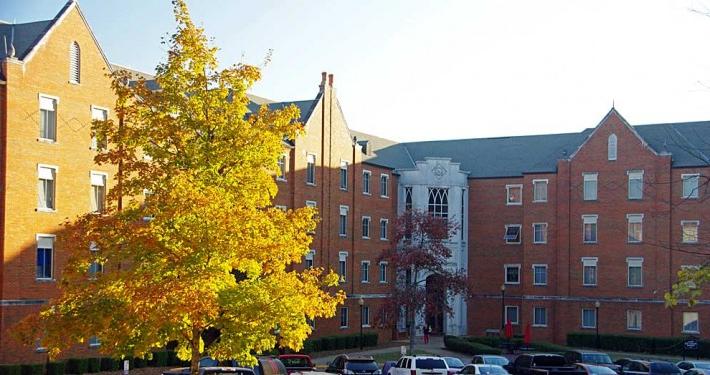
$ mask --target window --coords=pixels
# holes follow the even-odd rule
[[[584,200],[590,201],[597,200],[597,183],[598,173],[583,173],[583,196]]]
[[[37,243],[36,275],[36,279],[41,280],[51,280],[53,276],[53,247],[55,239],[55,236],[51,235],[37,235],[36,239]]]
[[[505,284],[520,284],[520,264],[504,264],[505,276]]]
[[[597,286],[597,266],[598,258],[594,257],[582,257],[583,271],[583,286]]]
[[[306,178],[306,183],[310,185],[315,185],[316,183],[316,155],[314,154],[307,154]]]
[[[405,199],[405,211],[407,211],[412,210],[413,206],[412,193],[412,187],[405,187],[404,189],[405,195],[404,193]]]
[[[539,180],[533,180],[533,202],[547,202],[547,197],[548,179],[541,179]]]
[[[643,179],[644,171],[628,171],[628,199],[633,200],[638,200],[643,198]]]
[[[596,328],[596,310],[594,309],[593,309],[586,308],[582,309],[582,328]]]
[[[90,263],[89,268],[89,278],[91,279],[95,279],[97,274],[103,272],[103,268],[101,263],[97,260],[95,260]],[[95,257],[99,249],[97,245],[93,242],[89,245],[89,249],[94,257]]]
[[[582,215],[583,223],[583,243],[597,243],[597,225],[598,215]]]
[[[507,198],[506,205],[522,205],[522,185],[506,185],[506,194]]]
[[[347,216],[349,208],[346,206],[341,205],[340,207],[339,224],[339,236],[342,237],[346,237],[347,235]]]
[[[309,268],[313,268],[314,264],[315,250],[311,249],[305,256],[305,267],[311,269]]]
[[[69,83],[80,84],[80,73],[81,63],[80,52],[80,48],[77,42],[73,42],[70,46],[69,55]]]
[[[347,190],[348,188],[348,162],[346,161],[341,161],[340,168],[340,189],[343,190]]]
[[[642,287],[643,285],[642,269],[643,263],[643,257],[627,257],[628,281],[628,287]]]
[[[91,336],[88,340],[89,347],[92,348],[98,347],[101,346],[101,341],[95,336]]]
[[[380,239],[383,240],[387,240],[388,238],[388,219],[381,219],[380,222]]]
[[[96,133],[92,133],[91,143],[90,148],[94,150],[103,150],[107,148],[107,141],[104,136],[99,136],[98,137]],[[106,109],[93,106],[92,105],[91,110],[92,121],[107,121],[108,117],[108,112]]]
[[[362,219],[362,238],[367,239],[371,238],[370,237],[370,226],[371,218],[368,216],[363,216]]]
[[[388,197],[388,182],[389,176],[385,174],[381,174],[380,179],[380,196],[383,197]]]
[[[58,99],[45,96],[39,96],[40,116],[40,132],[39,137],[40,139],[54,142],[58,139],[56,137],[57,125],[57,116],[56,112]]]
[[[286,212],[288,208],[286,207],[288,206],[282,205],[275,205],[274,207],[279,210],[284,211],[282,212]]]
[[[315,201],[308,200],[304,202],[307,207],[316,208],[317,206],[317,202]]]
[[[283,154],[279,156],[277,160],[278,168],[277,180],[280,181],[286,181],[287,165],[287,154]]]
[[[107,176],[105,173],[97,172],[90,172],[91,194],[91,212],[95,213],[99,213],[104,212],[105,208],[106,196],[106,184]]]
[[[683,322],[682,333],[699,333],[699,317],[697,312],[683,312]]]
[[[638,243],[642,242],[642,232],[643,234],[642,226],[644,214],[627,214],[628,228],[628,232],[627,241],[630,243]]]
[[[627,330],[631,330],[640,331],[641,329],[642,314],[641,311],[635,310],[627,310]]]
[[[367,170],[363,170],[363,178],[362,182],[363,186],[363,194],[370,195],[370,188],[371,172]]]
[[[535,285],[542,286],[547,285],[547,272],[548,266],[545,264],[535,264],[531,267],[533,267],[533,272],[534,276],[533,285]]]
[[[370,327],[370,321],[369,306],[362,306],[362,326],[365,327]]]
[[[340,251],[342,252],[339,252],[339,270],[340,282],[344,282],[346,281],[347,271],[347,262],[348,252],[344,251]]]
[[[346,307],[341,307],[340,312],[340,328],[347,328],[348,326],[348,308]]]
[[[505,226],[505,230],[504,239],[507,244],[521,244],[521,236],[520,232],[521,226],[520,224],[510,224]]]
[[[534,307],[533,316],[534,314],[533,321],[533,326],[536,327],[546,327],[547,325],[547,309],[543,307]]]
[[[369,283],[369,268],[370,262],[368,261],[362,261],[361,264],[361,282],[364,283]]]
[[[517,306],[505,306],[505,318],[506,322],[510,321],[511,324],[515,325],[519,324],[519,307]]]
[[[617,160],[617,137],[615,134],[611,134],[608,138],[608,160],[612,161]]]
[[[682,184],[682,198],[687,199],[697,199],[699,196],[699,174],[681,174]]]
[[[383,261],[379,263],[379,282],[382,283],[387,283],[387,274],[388,262]]]
[[[428,207],[428,211],[430,215],[437,217],[448,218],[448,189],[442,188],[429,188]]]
[[[56,178],[57,166],[38,165],[38,211],[52,211],[56,209],[55,202]]]
[[[533,226],[534,236],[533,243],[538,244],[543,244],[547,243],[547,223],[534,223]]]
[[[681,220],[682,236],[682,243],[698,243],[698,233],[699,221],[695,220]]]

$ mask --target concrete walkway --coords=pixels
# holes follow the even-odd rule
[[[401,349],[400,346],[404,345],[408,350],[409,340],[404,340],[402,341],[395,341],[396,346],[384,347],[360,351],[357,349],[352,349],[334,354],[330,353],[324,356],[318,356],[318,353],[314,354],[313,361],[316,365],[326,365],[333,361],[333,360],[337,355],[346,353],[349,354],[374,355],[386,353],[399,353]],[[443,356],[450,356],[457,357],[466,363],[470,362],[469,355],[450,351],[444,348],[443,336],[430,336],[429,344],[424,344],[421,338],[418,337],[414,348],[416,350],[438,355]]]

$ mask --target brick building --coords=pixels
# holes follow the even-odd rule
[[[443,333],[482,335],[499,329],[506,318],[512,321],[518,334],[529,323],[535,340],[562,342],[569,331],[594,330],[598,323],[601,332],[667,336],[691,333],[704,335],[710,328],[709,300],[691,308],[665,309],[662,294],[670,288],[677,269],[702,263],[708,229],[705,181],[710,172],[704,149],[710,137],[710,122],[630,126],[613,108],[597,127],[577,133],[518,137],[400,143],[349,130],[333,84],[333,76],[323,73],[316,95],[312,100],[279,103],[251,96],[254,107],[263,104],[276,108],[293,103],[300,108],[306,134],[284,145],[275,204],[287,208],[316,205],[320,218],[310,253],[298,267],[324,267],[339,271],[348,299],[333,319],[314,321],[314,336],[359,332],[359,323],[388,340],[391,332],[375,327],[375,317],[393,282],[393,270],[377,258],[388,244],[396,215],[409,207],[441,213],[462,225],[449,243],[453,254],[448,266],[468,272],[473,297],[453,299],[454,315],[419,317],[416,325],[433,324]],[[62,220],[99,208],[113,180],[113,170],[92,163],[97,145],[90,132],[91,118],[110,118],[114,99],[106,73],[119,67],[108,63],[76,2],[71,1],[51,20],[12,25],[0,23],[0,36],[11,42],[8,51],[0,51],[0,250],[4,259],[0,274],[0,362],[43,362],[46,358],[42,348],[22,348],[8,336],[7,329],[54,296],[64,260],[62,250],[53,246]],[[79,347],[69,355],[92,355],[98,342]]]

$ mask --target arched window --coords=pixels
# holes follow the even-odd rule
[[[608,160],[616,160],[617,158],[617,137],[615,134],[611,134],[608,138]]]
[[[446,218],[448,217],[448,189],[444,188],[429,188],[429,192],[428,209],[429,213],[434,216]]]
[[[81,63],[80,48],[77,42],[72,42],[69,53],[69,81],[76,84],[80,83],[80,68]]]

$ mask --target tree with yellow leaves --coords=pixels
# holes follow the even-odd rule
[[[333,292],[338,276],[316,269],[297,272],[290,265],[301,261],[308,250],[311,238],[307,233],[315,228],[314,212],[310,208],[282,211],[271,206],[277,190],[273,177],[285,137],[294,138],[302,129],[295,106],[272,111],[264,107],[250,114],[246,92],[261,75],[256,67],[240,64],[220,71],[215,56],[216,48],[209,46],[203,31],[192,23],[184,0],[173,1],[178,31],[168,39],[168,61],[158,66],[156,80],[161,90],[148,90],[143,81],[128,85],[127,73],[114,73],[114,87],[117,97],[116,111],[119,121],[94,122],[94,133],[107,145],[95,160],[118,167],[115,186],[109,193],[109,203],[102,214],[87,214],[67,223],[58,237],[58,243],[70,256],[61,278],[61,296],[22,323],[16,333],[30,343],[38,337],[53,357],[71,345],[95,337],[100,340],[102,352],[116,356],[144,356],[170,342],[178,342],[178,357],[191,360],[191,374],[198,374],[198,358],[205,353],[217,359],[236,359],[245,364],[255,364],[254,354],[272,349],[277,344],[297,351],[311,331],[307,319],[332,316],[344,297],[343,292]],[[219,338],[206,347],[202,339],[207,331],[219,331]]]

